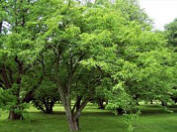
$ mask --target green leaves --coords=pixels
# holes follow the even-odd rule
[[[166,29],[165,34],[168,40],[170,46],[171,45],[172,45],[176,47],[177,45],[176,46],[177,40],[177,19],[174,20],[174,21],[166,25],[165,28]]]
[[[5,7],[8,2],[7,11],[2,11],[2,6],[0,6],[0,21],[5,20],[10,26],[8,34],[2,32],[0,40],[0,70],[4,72],[0,77],[1,85],[3,89],[0,96],[4,99],[5,95],[10,98],[4,102],[12,102],[11,107],[20,106],[25,102],[17,104],[17,100],[22,101],[31,91],[35,97],[41,101],[47,96],[57,97],[57,88],[62,91],[59,92],[64,101],[68,100],[67,104],[72,99],[80,95],[84,99],[91,99],[100,96],[109,100],[107,108],[116,112],[122,110],[127,113],[133,109],[137,100],[169,100],[171,95],[176,93],[175,87],[177,81],[176,70],[177,66],[176,59],[177,55],[166,44],[167,41],[163,33],[159,32],[151,31],[151,26],[145,12],[141,11],[135,0],[116,0],[115,3],[101,0],[93,4],[86,5],[73,1],[69,5],[66,1],[58,0],[39,0],[31,2],[26,0],[17,2],[9,0],[4,3]],[[176,25],[173,24],[168,26],[169,37],[176,32],[171,30]]]

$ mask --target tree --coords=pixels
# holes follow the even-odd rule
[[[110,84],[108,88],[105,85],[105,89],[108,89],[108,93],[111,93],[110,100],[111,100],[110,104],[116,103],[118,108],[126,106],[132,103],[133,98],[139,98],[144,99],[149,95],[153,95],[150,97],[157,99],[164,99],[169,96],[163,91],[170,91],[171,83],[167,88],[163,86],[163,82],[160,86],[156,83],[160,80],[159,75],[153,68],[160,69],[162,73],[164,64],[161,64],[163,59],[156,61],[160,58],[163,58],[163,54],[156,54],[163,49],[164,53],[168,54],[168,50],[165,49],[165,39],[160,40],[161,34],[152,33],[149,26],[145,26],[134,17],[131,19],[121,12],[117,12],[117,8],[109,8],[115,5],[111,3],[100,6],[100,3],[96,4],[93,6],[87,6],[70,1],[69,3],[65,3],[55,0],[48,3],[45,8],[50,14],[38,12],[36,19],[40,19],[40,25],[44,29],[40,31],[40,35],[36,40],[42,51],[50,53],[51,67],[53,71],[49,76],[54,83],[57,84],[59,94],[63,105],[65,109],[67,119],[71,130],[76,132],[79,128],[79,123],[78,123],[81,112],[89,101],[92,99],[95,91],[103,82],[102,81],[106,77],[110,79]],[[71,104],[71,98],[75,97],[76,101],[73,108]],[[170,74],[166,73],[162,78],[170,78]],[[148,92],[153,85],[153,90],[145,96],[142,95]],[[143,93],[141,94],[135,89],[138,88],[142,89]],[[133,82],[135,82],[134,89],[130,88]],[[115,88],[121,84],[123,89]],[[58,10],[53,11],[50,7],[54,7]],[[112,98],[113,96],[117,97],[119,94],[121,98]],[[160,91],[161,87],[162,85],[164,90]],[[153,73],[148,73],[150,69]],[[143,76],[147,71],[147,76]],[[37,27],[38,23],[33,25]],[[153,76],[152,80],[148,79]],[[140,73],[136,72],[140,69]],[[88,82],[84,82],[86,78]],[[94,83],[90,83],[93,81],[97,81]],[[88,94],[81,94],[85,92]],[[124,101],[121,99],[128,99]],[[96,86],[92,85],[96,83]]]
[[[103,71],[106,70],[107,64],[114,56],[114,51],[115,47],[113,42],[112,44],[112,37],[111,30],[116,28],[118,24],[122,25],[121,24],[123,17],[118,13],[109,9],[99,8],[101,7],[93,8],[88,8],[84,6],[79,5],[74,2],[68,4],[61,1],[56,2],[60,2],[60,5],[55,5],[56,1],[49,1],[46,6],[46,10],[50,9],[51,3],[52,7],[59,6],[53,13],[41,17],[41,26],[43,23],[44,31],[40,37],[35,40],[41,40],[37,45],[41,47],[41,51],[46,51],[44,52],[50,53],[51,63],[51,68],[54,72],[49,75],[52,81],[57,85],[60,98],[65,109],[68,122],[71,130],[75,131],[79,129],[78,122],[81,112],[92,97],[95,87],[93,84],[99,84],[100,76],[100,72],[98,69],[99,66]],[[76,97],[76,101],[72,109],[71,100],[74,95]],[[79,82],[80,87],[75,88],[76,83],[81,80],[84,82],[84,80],[88,81],[84,83]],[[44,14],[38,14],[38,18]],[[83,91],[87,94],[79,94]],[[107,59],[107,63],[103,62]]]
[[[3,108],[9,110],[9,120],[16,120],[23,119],[22,113],[26,105],[25,104],[30,101],[31,95],[38,85],[40,85],[42,78],[41,74],[34,74],[33,70],[33,65],[35,58],[35,50],[34,45],[32,42],[33,38],[31,32],[28,31],[26,27],[27,23],[30,19],[29,18],[29,11],[32,4],[31,1],[25,0],[27,1],[14,1],[8,0],[10,1],[2,1],[5,3],[3,9],[4,14],[8,14],[7,15],[6,19],[3,19],[3,24],[4,22],[9,25],[8,27],[4,26],[3,29],[3,35],[1,31],[2,38],[0,46],[0,60],[1,58],[0,67],[0,85],[2,89],[1,93],[3,101]],[[10,97],[6,100],[3,95],[7,95]],[[38,80],[32,80],[32,78],[36,78]]]
[[[167,37],[168,41],[169,44],[175,46],[176,48],[177,44],[177,19],[174,20],[174,21],[166,25],[165,28],[166,32],[165,33]]]
[[[112,92],[110,92],[109,97],[110,97],[108,105],[108,109],[116,110],[117,108],[121,107],[126,110],[131,108],[127,108],[124,106],[132,106],[129,104],[134,104],[134,101],[143,100],[159,100],[167,102],[170,101],[170,97],[172,93],[172,90],[175,85],[175,69],[176,65],[173,59],[176,58],[175,57],[170,49],[167,48],[165,36],[161,33],[156,32],[152,32],[149,28],[143,29],[143,25],[139,24],[135,21],[131,21],[127,26],[122,28],[122,30],[120,26],[118,31],[122,33],[117,37],[120,40],[115,42],[118,46],[117,51],[117,59],[115,60],[116,66],[112,67],[109,73],[111,73],[112,81],[110,81],[112,84]],[[116,29],[116,32],[113,34],[118,34]],[[121,100],[121,95],[123,97]]]
[[[173,71],[174,75],[173,79],[174,83],[174,86],[171,93],[173,93],[170,95],[172,95],[171,97],[174,102],[176,103],[177,101],[177,89],[176,82],[177,84],[176,77],[176,62],[175,64],[177,55],[176,51],[177,45],[177,19],[175,19],[175,20],[165,26],[165,30],[164,33],[168,41],[168,48],[171,49],[172,54],[173,58],[172,61],[174,66],[173,67]]]
[[[107,108],[120,113],[129,113],[138,100],[151,100],[155,99],[163,101],[168,101],[175,83],[174,75],[176,64],[175,59],[175,54],[171,54],[171,49],[167,49],[165,37],[160,33],[154,32],[153,33],[147,17],[134,0],[127,0],[125,1],[117,0],[113,2],[109,0],[98,0],[94,2],[84,3],[73,0],[69,0],[65,1],[61,0],[30,0],[19,1],[10,0],[4,1],[8,6],[1,8],[8,14],[7,18],[2,16],[0,22],[1,27],[0,54],[0,73],[0,84],[1,88],[0,95],[1,100],[0,104],[10,111],[9,119],[22,119],[21,112],[25,109],[25,105],[32,100],[37,107],[46,112],[51,112],[55,102],[59,97],[64,107],[68,123],[71,131],[79,131],[79,120],[82,111],[89,101],[102,97],[108,100]],[[5,20],[10,26],[7,28],[1,28]],[[74,99],[74,104],[71,103]]]
[[[48,113],[49,114],[53,112],[53,108],[56,102],[60,100],[59,95],[57,91],[57,89],[56,85],[49,81],[45,80],[43,80],[43,82],[39,87],[36,91],[35,89],[33,100],[32,101],[35,107],[45,113]]]

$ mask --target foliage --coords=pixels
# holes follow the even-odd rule
[[[15,114],[19,114],[18,110],[22,112],[27,101],[27,98],[31,95],[31,91],[33,91],[31,88],[35,89],[36,85],[38,85],[38,79],[40,78],[40,74],[35,74],[34,76],[33,68],[32,70],[34,61],[36,58],[36,50],[34,46],[34,43],[32,43],[32,35],[26,28],[26,24],[29,20],[28,15],[30,11],[29,7],[33,4],[29,2],[31,1],[14,1],[8,0],[10,1],[3,1],[4,4],[1,5],[6,16],[2,18],[2,24],[1,31],[2,39],[0,42],[0,60],[1,58],[0,67],[0,85],[3,90],[3,93],[8,93],[10,97],[12,97],[10,101],[6,100],[4,100],[4,102],[6,109],[10,111],[9,115],[9,119],[11,119],[16,118]],[[10,26],[4,26],[4,22],[5,23]],[[36,78],[36,80],[32,80],[31,78]],[[23,119],[19,116],[16,117],[21,119]]]
[[[169,44],[172,45],[176,47],[177,45],[176,46],[177,42],[177,19],[174,20],[174,21],[170,23],[165,26],[166,33],[165,33],[167,37]]]
[[[133,128],[133,122],[137,121],[138,119],[138,113],[134,114],[125,114],[123,115],[123,119],[124,121],[127,126],[127,128],[128,132],[133,132],[135,128],[134,126]]]
[[[174,82],[174,84],[171,94],[172,92],[171,96],[172,95],[171,97],[174,102],[176,103],[177,101],[177,88],[176,81],[177,83],[176,76],[176,60],[177,54],[176,49],[177,47],[176,43],[177,45],[177,19],[175,19],[175,20],[165,26],[165,31],[164,33],[168,41],[168,45],[169,47],[172,51],[173,58],[172,59],[174,67],[173,66],[174,80],[173,78]]]
[[[40,110],[44,112],[45,113],[51,113],[53,112],[53,108],[56,102],[59,101],[60,97],[59,99],[59,94],[58,94],[56,85],[46,80],[44,80],[44,81],[40,86],[35,92],[35,93],[34,97],[32,101],[35,107]]]
[[[79,130],[79,120],[82,111],[86,106],[89,101],[99,98],[107,102],[107,109],[121,113],[133,113],[136,108],[136,104],[140,101],[147,101],[158,100],[165,103],[170,102],[172,97],[176,97],[176,87],[177,77],[176,70],[177,66],[176,59],[176,55],[174,48],[169,48],[164,33],[152,31],[150,21],[148,17],[140,8],[135,0],[118,0],[112,1],[108,0],[86,1],[81,1],[69,0],[65,1],[61,0],[27,0],[19,1],[10,0],[1,2],[0,9],[0,36],[1,34],[0,43],[0,84],[1,90],[0,97],[1,99],[0,106],[10,111],[9,117],[15,118],[19,111],[23,112],[26,103],[29,103],[32,99],[35,106],[45,112],[51,112],[54,104],[59,98],[63,104],[69,126],[72,132]],[[175,33],[174,29],[176,22],[167,26],[167,34],[169,43],[175,43]],[[4,26],[5,23],[10,26]]]

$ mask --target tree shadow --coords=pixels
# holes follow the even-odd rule
[[[141,108],[140,109],[142,114],[140,115],[155,115],[164,114],[168,114],[172,113],[177,112],[177,105],[169,106],[166,108],[160,105],[143,105],[145,106],[140,106]]]

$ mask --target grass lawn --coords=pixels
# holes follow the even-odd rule
[[[60,105],[56,105],[54,109],[56,111],[60,111],[50,115],[44,114],[32,107],[29,108],[27,113],[25,115],[26,120],[20,121],[8,121],[7,118],[7,113],[1,111],[0,122],[0,132],[68,132],[68,127],[63,110],[63,109]],[[146,106],[140,106],[141,110],[142,108],[142,113],[140,117],[133,123],[134,128],[135,127],[134,131],[137,132],[177,132],[177,106],[176,108],[171,108],[176,112],[172,113],[165,112],[161,107],[157,106]],[[123,121],[123,118],[120,116],[115,116],[111,113],[109,111],[103,110],[98,110],[96,106],[90,105],[88,105],[86,109],[84,111],[81,117],[80,122],[81,128],[81,132],[127,132],[127,128]]]

